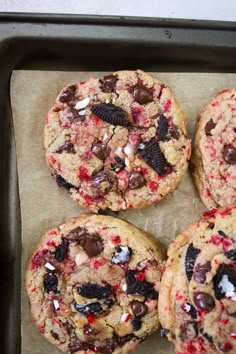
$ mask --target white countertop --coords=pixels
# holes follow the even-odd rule
[[[0,12],[54,13],[69,14],[83,14],[104,15],[158,17],[171,18],[215,20],[236,21],[236,0],[167,0],[94,0],[0,0]]]

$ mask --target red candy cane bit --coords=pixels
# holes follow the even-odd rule
[[[57,235],[57,231],[56,230],[52,230],[49,232],[49,236]]]
[[[233,347],[231,343],[226,342],[226,343],[223,344],[220,349],[227,352],[227,351],[231,351],[233,348]]]
[[[39,325],[38,327],[40,332],[43,333],[44,333],[45,326],[43,325]]]
[[[121,287],[117,284],[112,287],[116,290],[119,290],[120,288]]]
[[[90,176],[88,174],[88,169],[82,166],[80,166],[79,171],[79,176],[80,178],[85,180],[86,181],[90,180]]]
[[[88,315],[87,319],[89,323],[94,323],[96,319],[93,315]]]
[[[150,183],[148,185],[151,191],[151,192],[155,193],[158,189],[159,186],[157,182],[153,181],[150,181]]]
[[[116,236],[112,238],[112,243],[115,245],[117,245],[121,243],[121,239],[119,235]]]
[[[236,332],[232,332],[234,333],[231,333],[230,337],[235,340],[236,340]]]
[[[203,217],[210,218],[215,218],[215,217],[217,210],[218,209],[212,209],[203,213]]]

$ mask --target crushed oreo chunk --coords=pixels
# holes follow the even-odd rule
[[[228,251],[223,254],[227,257],[227,258],[231,260],[235,263],[236,263],[236,249],[234,249],[229,251]]]
[[[167,338],[167,337],[170,332],[170,330],[165,328],[161,329],[161,333],[160,331],[161,337],[163,337]]]
[[[145,298],[153,299],[153,300],[158,298],[158,294],[156,290],[154,289],[152,284],[149,282],[145,280],[143,280],[141,281],[136,279],[135,275],[135,271],[131,270],[127,270],[126,273],[126,277],[127,289],[126,293],[129,294],[136,294],[145,296]]]
[[[95,298],[100,299],[104,299],[112,295],[112,288],[110,284],[107,284],[103,286],[100,285],[95,283],[85,283],[87,284],[83,284],[81,287],[77,287],[77,290],[78,294],[86,298],[91,299]]]
[[[131,323],[134,331],[136,331],[140,330],[140,329],[142,325],[142,323],[140,319],[139,318],[135,318],[131,320]]]
[[[65,180],[62,176],[58,175],[56,175],[56,182],[59,187],[62,187],[66,189],[66,190],[70,190],[72,188],[77,188]]]
[[[55,253],[55,257],[57,261],[62,262],[64,261],[68,251],[69,241],[65,239],[64,239],[62,243],[57,247]]]
[[[60,292],[57,287],[58,285],[58,280],[57,276],[53,273],[50,272],[50,273],[45,274],[43,282],[44,286],[44,290],[48,293],[52,291],[55,294]]]
[[[111,103],[101,103],[97,105],[94,105],[91,109],[94,114],[104,121],[116,126],[118,125],[121,126],[127,126],[129,122],[127,116],[126,112],[119,107]]]
[[[196,259],[200,251],[200,250],[194,247],[192,243],[188,246],[185,257],[185,270],[187,278],[190,281],[192,277],[193,273],[193,270]]]
[[[116,160],[112,163],[111,164],[111,169],[115,171],[116,172],[118,172],[124,169],[125,167],[125,161],[120,158],[119,156],[116,156],[114,160]]]
[[[118,245],[115,250],[115,251],[112,256],[112,263],[117,264],[123,264],[127,262],[129,262],[130,258],[132,254],[132,249],[130,247],[126,246],[124,246]]]
[[[158,141],[155,138],[151,139],[151,140],[140,145],[139,150],[138,150],[140,154],[146,163],[150,166],[161,176],[165,174],[167,165],[167,161],[166,161],[165,157],[161,151]]]
[[[100,84],[100,87],[101,91],[108,93],[111,93],[115,91],[116,81],[117,83],[118,79],[115,75],[108,75],[99,80]]]
[[[86,304],[78,304],[75,300],[73,303],[75,310],[82,314],[86,316],[98,313],[101,313],[103,310],[102,306],[99,302],[95,302]]]
[[[82,342],[80,339],[76,338],[73,342],[69,344],[68,348],[70,352],[71,353],[75,353],[79,351],[87,351],[89,348],[88,344],[86,342]]]
[[[213,337],[211,336],[206,332],[205,332],[203,328],[199,328],[201,329],[199,330],[203,338],[204,336],[205,340],[206,338],[209,343],[213,343]]]
[[[158,133],[158,139],[162,141],[165,140],[168,132],[168,122],[165,116],[163,115],[165,114],[161,114],[159,118],[157,133]]]
[[[230,297],[231,292],[232,293],[232,297],[236,292],[236,272],[232,269],[226,264],[222,264],[219,269],[214,279],[214,287],[215,295],[217,300],[220,300],[225,297]]]

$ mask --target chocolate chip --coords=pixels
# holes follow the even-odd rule
[[[153,99],[153,95],[151,91],[146,87],[138,84],[134,86],[133,94],[135,101],[139,103],[140,104],[145,104],[151,102]]]
[[[116,172],[118,172],[124,169],[125,167],[125,161],[123,160],[118,156],[115,157],[115,163],[114,161],[111,165],[111,169],[115,171]]]
[[[229,251],[228,251],[223,254],[227,257],[227,258],[231,260],[235,263],[236,263],[236,249],[234,249]]]
[[[180,136],[180,134],[177,127],[175,125],[171,125],[168,130],[168,132],[172,138],[177,139],[175,140],[179,140]]]
[[[162,331],[160,332],[161,336],[162,337],[167,338],[168,335],[170,331],[169,329],[164,328],[160,330]]]
[[[161,151],[160,148],[158,141],[154,138],[149,141],[145,143],[140,145],[139,152],[142,157],[146,163],[152,167],[160,176],[164,175],[166,170],[167,164],[165,157]]]
[[[132,254],[132,249],[130,247],[126,246],[124,246],[118,245],[115,249],[115,251],[112,256],[112,263],[117,264],[123,264],[130,261],[130,257]]]
[[[236,149],[233,145],[229,144],[225,144],[227,145],[224,145],[223,152],[223,158],[226,163],[231,164],[236,164]]]
[[[44,286],[44,290],[48,293],[52,291],[54,294],[59,293],[59,290],[57,289],[58,283],[58,279],[56,275],[52,273],[48,273],[46,274],[45,274],[43,282]]]
[[[207,136],[211,136],[212,134],[211,135],[211,130],[215,128],[216,124],[217,123],[214,123],[212,119],[208,121],[205,127],[205,132]]]
[[[206,279],[206,275],[211,269],[211,262],[209,261],[205,262],[207,263],[201,264],[200,263],[196,265],[194,271],[193,276],[195,281],[201,284],[205,284],[204,283]]]
[[[159,118],[158,125],[157,134],[158,132],[158,139],[161,140],[165,140],[168,132],[168,122],[166,117],[162,114],[161,114]]]
[[[103,142],[99,142],[92,146],[92,152],[97,158],[101,160],[105,160],[110,154],[111,149],[107,145],[102,143]]]
[[[193,269],[195,264],[196,259],[200,251],[200,250],[194,247],[192,243],[188,246],[185,257],[185,270],[187,278],[190,281],[192,277],[193,273]]]
[[[80,227],[76,227],[76,228],[69,232],[69,234],[65,235],[63,238],[69,241],[74,242],[79,242],[81,237],[83,237],[84,234],[87,234],[85,230],[84,229]]]
[[[214,229],[215,224],[211,222],[210,224],[209,222],[208,228],[212,230]]]
[[[59,340],[59,335],[51,330],[50,332],[52,336],[55,340]]]
[[[131,320],[132,328],[133,326],[134,331],[136,331],[140,330],[140,329],[142,325],[142,323],[140,319],[139,318],[135,318]]]
[[[131,306],[133,313],[135,317],[142,317],[146,315],[148,307],[147,309],[147,306],[143,303],[139,301],[135,300],[131,303]]]
[[[110,284],[106,284],[105,286],[102,286],[98,284],[94,283],[85,283],[87,284],[83,284],[81,287],[77,287],[77,292],[83,297],[90,299],[96,298],[99,299],[103,299],[109,297],[112,293],[112,288]]]
[[[125,336],[121,336],[123,337],[118,336],[116,337],[119,345],[121,346],[128,342],[129,341],[131,341],[135,336],[132,334],[128,334]]]
[[[236,292],[236,272],[227,265],[226,264],[222,264],[219,269],[214,279],[214,287],[215,295],[217,300],[220,300],[226,296],[227,291],[231,291],[233,287],[235,292]]]
[[[84,110],[79,110],[75,108],[75,106],[70,105],[69,107],[69,111],[71,114],[72,115],[68,115],[68,117],[71,123],[79,121],[83,122],[84,120],[85,122],[86,116],[83,114],[82,116],[81,111],[82,111]]]
[[[115,90],[116,83],[118,80],[118,78],[116,76],[112,75],[108,75],[99,80],[100,84],[100,87],[101,91],[108,93],[114,92]]]
[[[79,242],[82,247],[89,257],[95,257],[100,254],[103,250],[104,248],[102,239],[99,235],[95,234],[89,234],[85,232],[80,236],[79,241]]]
[[[66,190],[70,190],[72,188],[77,188],[65,180],[62,176],[58,175],[56,175],[56,182],[59,187],[62,187],[66,189]]]
[[[222,230],[218,230],[218,234],[223,237],[227,237],[227,236]]]
[[[135,271],[131,270],[127,270],[126,273],[126,277],[127,289],[126,293],[129,294],[134,294],[143,295],[147,298],[154,299],[158,298],[158,294],[157,292],[153,287],[151,283],[145,280],[140,281],[135,278]]]
[[[56,260],[60,262],[63,262],[66,256],[68,251],[69,241],[64,239],[62,243],[56,248],[55,255]]]
[[[76,87],[74,86],[70,86],[60,95],[59,100],[64,103],[67,103],[73,99],[74,99],[75,91],[76,91]]]
[[[85,351],[89,349],[89,347],[87,343],[86,342],[82,342],[81,340],[77,338],[76,340],[68,345],[68,349],[70,350],[70,353],[76,353],[76,352],[84,350]]]
[[[97,192],[106,193],[112,188],[112,183],[113,181],[111,176],[107,173],[103,171],[101,171],[92,177],[91,185],[97,189]]]
[[[94,333],[93,329],[90,324],[86,324],[83,328],[83,333],[86,335],[90,335]]]
[[[130,175],[128,181],[128,186],[130,189],[134,189],[139,188],[145,185],[145,181],[146,182],[142,175],[138,172],[137,171],[133,171]]]
[[[119,107],[111,103],[101,103],[97,105],[94,105],[91,109],[92,113],[93,113],[97,116],[104,121],[116,126],[118,125],[121,126],[127,126],[129,122],[125,111]]]
[[[75,145],[70,142],[65,142],[65,144],[64,144],[55,151],[56,153],[60,154],[65,151],[67,153],[71,154],[75,154],[76,152],[74,146]]]
[[[198,336],[198,327],[196,322],[190,321],[185,321],[182,328],[183,338],[186,339],[191,340]]]
[[[86,316],[93,314],[102,312],[103,310],[102,306],[99,302],[95,302],[86,304],[78,304],[78,303],[74,301],[73,303],[75,310],[82,314]]]
[[[202,310],[206,312],[210,312],[215,306],[215,302],[213,298],[210,294],[203,292],[195,292],[193,296],[193,299],[194,303],[198,309]]]

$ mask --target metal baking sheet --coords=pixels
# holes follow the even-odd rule
[[[146,71],[191,72],[236,72],[236,24],[229,22],[153,19],[120,17],[84,16],[69,16],[26,14],[0,14],[0,117],[1,121],[0,138],[0,205],[1,265],[0,269],[1,279],[1,317],[4,329],[2,333],[2,352],[8,354],[21,353],[20,320],[20,295],[21,233],[20,202],[19,198],[14,137],[12,121],[9,86],[11,74],[14,69],[82,71],[111,71],[125,69],[135,69],[139,67]]]

